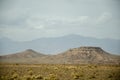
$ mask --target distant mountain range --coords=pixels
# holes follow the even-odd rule
[[[120,40],[108,39],[98,39],[90,37],[85,37],[78,35],[69,35],[60,37],[48,38],[40,38],[35,40],[29,41],[19,42],[11,40],[7,38],[1,38],[0,41],[0,54],[6,54],[13,53],[21,51],[28,49],[32,49],[37,51],[40,52],[48,54],[53,54],[60,53],[70,48],[72,48],[82,46],[97,46],[101,47],[108,52],[115,54],[120,54]]]
[[[25,63],[30,64],[120,64],[120,56],[114,55],[109,53],[105,51],[99,47],[92,47],[84,46],[86,47],[82,47],[74,48],[70,49],[64,52],[60,53],[56,55],[46,55],[35,51],[30,49],[28,49],[24,51],[18,53],[12,54],[1,56],[0,57],[0,62],[5,63],[23,63],[27,64]]]

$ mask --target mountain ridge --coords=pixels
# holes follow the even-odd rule
[[[78,35],[68,35],[60,37],[46,38],[42,38],[30,41],[20,42],[13,41],[9,40],[2,40],[2,42],[0,38],[0,45],[1,43],[0,50],[0,54],[10,53],[14,53],[20,51],[24,51],[22,50],[26,49],[30,48],[43,53],[51,54],[55,54],[59,52],[62,52],[70,48],[72,48],[82,46],[99,46],[111,53],[116,54],[120,54],[120,40],[108,39],[99,39],[88,37],[86,37]]]
[[[18,53],[2,56],[0,56],[0,62],[7,63],[5,62],[12,63],[26,63],[39,64],[43,63],[44,64],[65,64],[63,63],[68,64],[91,64],[89,63],[96,64],[120,64],[120,56],[116,56],[105,51],[102,48],[98,47],[91,47],[85,46],[83,47],[73,48],[61,53],[54,55],[46,55],[42,53],[37,52],[31,49],[28,49],[24,51]]]

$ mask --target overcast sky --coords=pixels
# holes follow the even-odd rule
[[[67,35],[72,34],[76,34],[84,36],[99,38],[103,38],[120,39],[120,8],[120,0],[0,0],[0,37],[6,37],[12,39],[12,40],[23,41],[31,40],[43,37],[55,37]]]

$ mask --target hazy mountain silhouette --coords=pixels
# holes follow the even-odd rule
[[[41,51],[41,52],[45,53],[49,54],[48,53],[52,54],[52,53],[56,54],[54,53],[62,52],[70,48],[72,48],[82,46],[99,46],[103,48],[105,50],[114,54],[114,53],[117,54],[115,53],[119,54],[120,52],[120,40],[108,39],[98,39],[89,37],[85,37],[78,35],[69,35],[65,36],[52,38],[42,38],[30,41],[21,42],[13,41],[7,38],[1,38],[0,41],[0,54],[11,53],[13,53],[21,51],[27,49],[33,49],[37,51]]]

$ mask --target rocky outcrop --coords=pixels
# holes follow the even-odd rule
[[[63,61],[68,61],[64,63],[73,63],[71,64],[76,63],[76,64],[83,63],[89,63],[104,64],[113,64],[114,63],[119,64],[119,62],[120,62],[118,58],[113,55],[112,55],[109,53],[105,51],[99,47],[91,47],[85,46],[87,47],[83,47],[75,48],[71,49],[63,53],[61,53],[58,55],[57,56],[62,58],[63,60],[61,61],[65,60]]]

